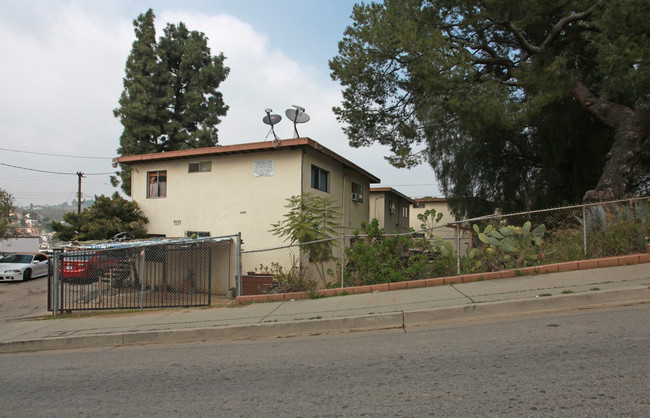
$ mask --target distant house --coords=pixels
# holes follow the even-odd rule
[[[410,224],[410,207],[417,202],[394,189],[389,187],[374,187],[370,189],[369,199],[370,197],[370,221],[374,218],[378,219],[380,226],[384,228],[387,234],[399,233],[403,233],[408,231]]]
[[[217,236],[241,233],[247,250],[262,249],[287,244],[284,240],[269,232],[272,223],[280,221],[287,212],[287,198],[308,193],[333,198],[340,208],[342,218],[339,225],[340,233],[350,233],[370,218],[368,192],[370,184],[379,183],[379,179],[350,161],[309,138],[292,139],[212,147],[119,157],[115,161],[132,167],[131,194],[149,220],[147,227],[149,234],[170,237]]]
[[[420,230],[422,222],[416,217],[419,215],[430,209],[435,209],[437,213],[442,213],[443,215],[438,225],[441,226],[456,220],[454,216],[451,213],[448,207],[446,198],[421,198],[419,199],[413,199],[410,221],[410,226],[415,230]]]

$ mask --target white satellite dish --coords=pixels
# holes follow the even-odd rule
[[[282,120],[282,116],[275,114],[271,114],[272,110],[273,109],[267,108],[264,112],[268,115],[264,117],[263,118],[263,123],[264,123],[271,126],[270,132],[272,132],[276,141],[278,138],[274,131],[274,125],[278,123]],[[267,136],[268,138],[268,133]]]
[[[297,130],[297,123],[307,123],[310,119],[309,115],[306,113],[304,108],[296,105],[292,105],[295,109],[288,109],[284,112],[288,118],[294,122],[294,133],[296,138],[300,137]]]

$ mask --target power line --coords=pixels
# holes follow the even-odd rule
[[[6,166],[14,168],[20,169],[37,172],[50,174],[67,175],[72,175],[76,176],[79,174],[77,173],[58,172],[52,171],[42,170],[23,167],[8,164],[4,163],[0,163],[0,165]],[[114,172],[106,172],[102,173],[82,173],[85,175],[107,175],[114,174]]]
[[[101,159],[110,160],[113,158],[107,157],[85,156],[66,155],[62,154],[58,154],[46,153],[31,151],[17,150],[4,148],[0,148],[1,151],[5,151],[21,153],[32,154],[52,156],[72,158],[91,159]]]

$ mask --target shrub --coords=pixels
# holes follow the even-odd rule
[[[270,268],[264,266],[262,270],[274,276],[273,285],[269,292],[270,293],[284,293],[310,291],[316,289],[317,284],[315,280],[310,279],[307,273],[307,268],[299,267],[295,259],[291,266],[287,271],[279,263],[272,263]]]
[[[426,272],[426,264],[421,254],[409,256],[409,248],[413,246],[413,239],[409,236],[386,236],[384,229],[379,227],[378,219],[374,219],[369,223],[362,223],[361,230],[366,237],[361,237],[359,231],[355,231],[355,236],[350,247],[345,248],[346,258],[348,262],[344,281],[349,285],[363,285],[394,282],[419,278]]]
[[[374,219],[369,223],[363,223],[361,232],[366,236],[361,237],[360,232],[356,231],[351,247],[345,248],[348,265],[346,269],[345,282],[349,285],[364,285],[412,280],[449,275],[455,273],[456,257],[451,245],[436,237],[417,239],[412,235],[403,235],[387,236],[384,229],[379,227],[378,219]]]

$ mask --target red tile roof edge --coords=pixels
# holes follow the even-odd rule
[[[241,153],[266,151],[293,148],[308,147],[320,152],[349,167],[365,175],[369,178],[371,183],[379,183],[380,179],[352,162],[317,142],[307,137],[299,138],[248,143],[199,148],[146,154],[128,155],[115,158],[116,163],[128,164],[200,157],[225,155]]]

